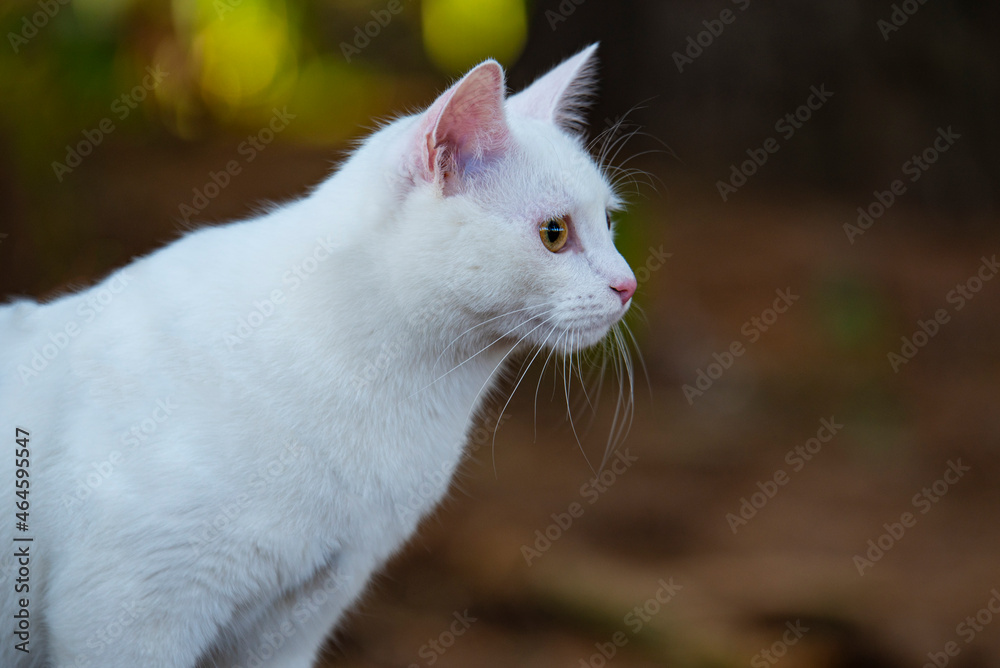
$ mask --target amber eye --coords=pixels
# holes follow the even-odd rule
[[[541,239],[546,248],[552,252],[558,252],[564,247],[568,239],[568,226],[565,218],[559,217],[548,220],[541,224],[539,229]]]

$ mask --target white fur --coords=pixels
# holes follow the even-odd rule
[[[0,542],[12,553],[15,426],[30,430],[30,532],[30,575],[31,655],[12,651],[15,562],[3,559],[1,665],[111,668],[245,666],[255,656],[270,667],[308,668],[323,640],[379,567],[397,550],[441,499],[459,462],[470,422],[514,347],[541,346],[570,351],[598,342],[627,309],[611,286],[634,280],[605,226],[605,210],[617,205],[612,189],[577,139],[555,121],[574,109],[537,114],[537,99],[518,113],[514,97],[490,119],[466,116],[459,103],[439,105],[440,123],[429,123],[428,113],[400,119],[376,133],[332,176],[309,196],[253,220],[200,229],[117,272],[92,288],[42,305],[22,300],[0,309],[0,415],[5,519],[0,524]],[[521,95],[562,103],[577,74],[589,70],[592,48]],[[487,105],[500,67],[489,60],[445,94]],[[573,245],[555,255],[542,245],[537,226],[555,215],[573,219]],[[428,144],[428,127],[471,133],[454,149]]]

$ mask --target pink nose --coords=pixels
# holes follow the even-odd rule
[[[637,287],[637,282],[634,277],[630,277],[610,286],[621,298],[621,302],[624,306],[632,297]]]

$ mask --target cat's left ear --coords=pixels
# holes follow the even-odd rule
[[[508,106],[511,111],[520,115],[552,122],[567,132],[580,133],[585,125],[584,113],[589,105],[595,84],[596,54],[598,44],[594,43],[561,63],[521,92],[508,99]]]
[[[418,126],[417,144],[414,148],[420,160],[419,170],[425,179],[439,184],[447,195],[457,190],[463,175],[476,170],[503,151],[509,141],[509,131],[505,117],[504,104],[505,86],[503,68],[494,60],[488,60],[472,70],[437,99],[424,114]]]

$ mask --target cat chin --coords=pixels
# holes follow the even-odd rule
[[[584,351],[601,343],[607,336],[613,327],[613,323],[609,325],[601,325],[583,329],[577,328],[571,328],[549,339],[548,347],[562,353],[569,354]]]

